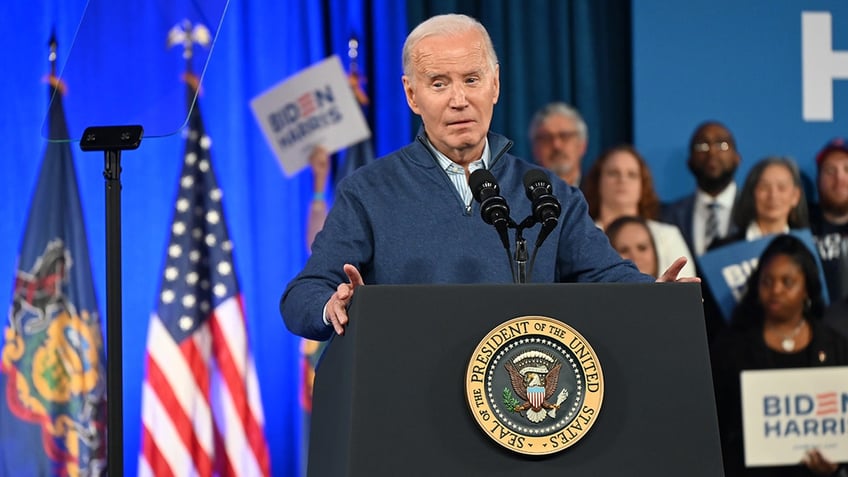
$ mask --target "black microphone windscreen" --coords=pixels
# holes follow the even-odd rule
[[[496,194],[498,191],[498,185],[495,178],[489,170],[485,169],[478,169],[471,173],[468,182],[474,197],[478,202],[481,202],[487,198],[482,196],[483,191],[487,189],[493,189]]]
[[[550,182],[546,174],[541,169],[529,169],[523,179],[526,193],[529,199],[534,200],[533,194],[535,189],[539,187],[544,187],[544,193],[550,194],[552,189]],[[535,192],[540,194],[541,191]]]

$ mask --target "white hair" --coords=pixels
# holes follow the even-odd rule
[[[430,36],[455,36],[473,30],[479,31],[483,39],[484,54],[492,71],[496,68],[498,62],[492,41],[486,29],[480,22],[473,18],[462,14],[445,14],[431,17],[414,28],[407,37],[403,46],[402,55],[403,74],[411,78],[412,51],[421,40]]]

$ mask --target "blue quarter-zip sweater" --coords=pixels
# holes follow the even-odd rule
[[[324,324],[322,314],[324,306],[340,284],[347,281],[342,265],[349,263],[358,268],[366,284],[512,283],[511,263],[496,230],[482,220],[478,203],[463,204],[459,194],[426,145],[422,130],[415,142],[358,170],[339,184],[333,206],[322,230],[314,240],[311,256],[304,268],[289,284],[282,297],[280,307],[286,326],[294,333],[311,339],[326,340],[333,334],[333,328]],[[622,260],[590,218],[584,198],[579,191],[549,173],[554,195],[561,201],[562,211],[558,225],[539,249],[532,272],[532,282],[653,282],[653,277],[642,274],[629,262]],[[506,137],[491,133],[487,136],[492,154],[488,168],[500,184],[500,192],[509,205],[512,218],[518,223],[531,213],[530,202],[524,192],[523,175],[535,166],[507,153],[512,144]],[[523,232],[531,254],[540,229],[539,225]]]

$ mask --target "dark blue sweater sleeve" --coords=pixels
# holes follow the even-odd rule
[[[373,238],[368,225],[369,221],[366,211],[348,186],[349,182],[343,181],[339,186],[333,206],[329,213],[322,230],[315,238],[312,248],[312,253],[304,268],[288,285],[282,296],[280,303],[280,311],[287,328],[293,333],[313,340],[327,340],[334,334],[333,328],[324,323],[322,314],[325,305],[340,284],[349,281],[343,270],[344,265],[349,263],[357,267],[365,278],[368,272],[365,267],[373,253]]]

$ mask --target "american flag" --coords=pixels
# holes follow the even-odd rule
[[[258,382],[248,340],[242,300],[234,271],[232,248],[223,215],[222,195],[213,170],[209,151],[210,141],[204,130],[198,104],[190,115],[184,162],[158,302],[149,325],[146,363],[147,373],[142,392],[142,437],[139,476],[270,476],[270,459],[263,431],[264,420]]]

